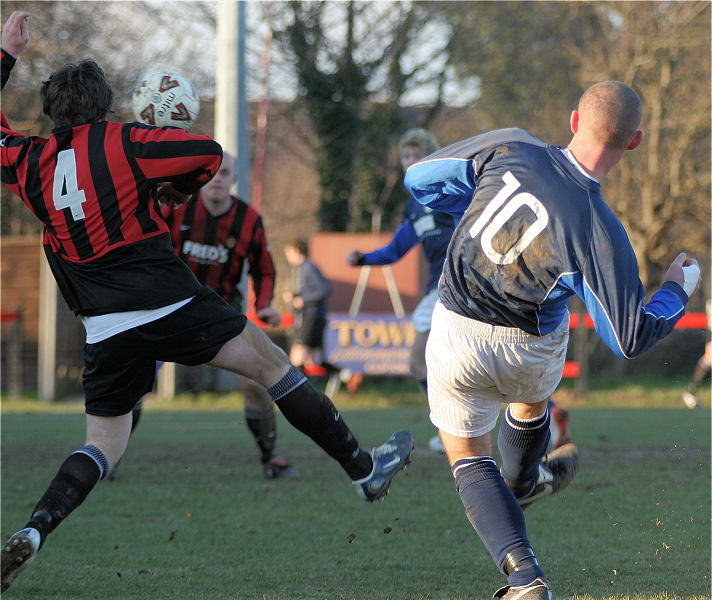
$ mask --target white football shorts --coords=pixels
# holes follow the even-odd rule
[[[416,332],[423,333],[430,331],[432,315],[435,305],[438,300],[438,290],[436,286],[434,289],[429,292],[420,300],[413,313],[411,319],[412,324]]]
[[[566,357],[569,333],[568,313],[556,330],[544,336],[535,336],[516,328],[491,325],[458,315],[437,302],[433,311],[432,326],[426,348],[428,398],[431,422],[438,428],[455,436],[468,438],[482,435],[495,428],[502,402],[534,403],[547,399],[554,391],[560,382]]]

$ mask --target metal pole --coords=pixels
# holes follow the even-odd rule
[[[256,210],[260,212],[262,198],[266,144],[267,115],[269,99],[269,75],[271,59],[271,47],[273,34],[272,30],[270,6],[268,2],[265,8],[266,14],[266,23],[267,31],[265,35],[262,62],[262,95],[258,109],[256,128],[255,157],[253,171],[253,182],[251,203]]]
[[[238,36],[237,40],[238,50],[237,74],[238,120],[238,150],[237,154],[238,160],[238,196],[249,204],[250,200],[250,180],[249,133],[249,119],[246,92],[245,42],[246,36],[246,26],[245,17],[247,2],[241,0],[237,3],[238,19]]]
[[[55,399],[56,383],[55,377],[56,369],[57,299],[57,286],[46,260],[42,256],[40,271],[40,306],[38,352],[38,395],[40,400],[51,401]]]
[[[218,1],[216,19],[217,53],[215,79],[215,110],[214,137],[222,146],[225,151],[238,156],[238,120],[236,110],[238,103],[238,64],[239,60],[238,43],[238,6],[242,2]]]

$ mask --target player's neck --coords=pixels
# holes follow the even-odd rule
[[[601,147],[597,145],[586,142],[581,142],[575,135],[567,147],[578,163],[591,177],[600,182],[621,158],[623,151],[613,150]]]
[[[228,196],[221,199],[212,199],[202,198],[203,204],[207,212],[212,216],[216,216],[224,214],[231,208],[233,202],[232,197]]]

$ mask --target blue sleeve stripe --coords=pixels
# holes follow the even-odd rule
[[[679,309],[678,311],[673,314],[669,315],[665,315],[657,314],[656,312],[649,310],[647,306],[644,306],[643,309],[644,313],[649,315],[657,319],[665,319],[666,321],[677,320],[678,316],[682,316],[683,311],[684,313],[684,308]]]
[[[444,158],[427,160],[413,165],[407,170],[404,180],[404,184],[415,200],[421,204],[442,212],[461,216],[470,204],[476,185],[473,159]]]
[[[597,332],[609,348],[616,354],[625,358],[632,358],[625,353],[620,339],[615,330],[612,320],[606,311],[603,303],[583,277],[582,281],[584,288],[584,301],[588,311],[593,320]],[[595,305],[590,300],[591,298],[595,299]]]
[[[602,302],[585,280],[582,273],[575,271],[560,274],[555,283],[550,289],[547,296],[551,293],[559,282],[566,287],[578,295],[584,302],[588,312],[594,322],[595,328],[598,334],[607,346],[616,354],[622,357],[629,358],[624,351],[621,343],[615,331],[612,320],[606,311]]]
[[[563,286],[576,293],[584,301],[586,308],[594,323],[597,333],[610,349],[617,355],[627,359],[637,356],[672,329],[677,321],[684,313],[684,304],[675,292],[664,287],[655,293],[648,304],[643,304],[638,307],[640,318],[634,319],[641,322],[638,328],[629,334],[636,337],[632,340],[628,352],[620,336],[624,333],[616,331],[613,320],[604,303],[586,281],[581,273],[574,272],[560,275],[557,281]]]

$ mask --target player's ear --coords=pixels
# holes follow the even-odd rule
[[[633,138],[630,143],[627,147],[626,149],[631,150],[635,149],[640,143],[642,141],[643,137],[643,131],[641,130],[637,130]]]
[[[578,130],[579,124],[579,113],[577,110],[573,110],[570,117],[570,128],[573,134],[576,134]]]

